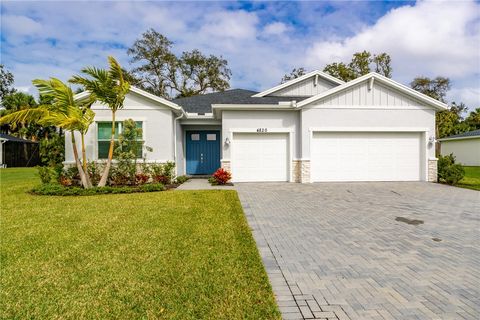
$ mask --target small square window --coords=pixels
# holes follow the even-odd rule
[[[200,135],[198,134],[191,134],[191,140],[194,141],[199,141],[200,139]]]
[[[216,134],[207,134],[207,140],[211,141],[215,141],[216,139]]]

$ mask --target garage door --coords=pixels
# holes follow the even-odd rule
[[[233,137],[232,152],[232,180],[239,182],[272,181],[288,181],[288,135],[283,133],[266,133],[262,134],[254,133],[234,133]]]
[[[315,132],[313,136],[311,148],[311,176],[313,182],[329,181],[420,181],[422,155],[421,148],[421,133],[380,133],[376,132],[364,133],[359,132],[333,133]]]

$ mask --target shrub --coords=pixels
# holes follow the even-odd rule
[[[97,185],[101,178],[101,175],[103,170],[103,166],[96,163],[97,162],[92,161],[87,163],[87,171],[89,175],[91,181],[93,186]]]
[[[214,185],[224,185],[228,183],[231,179],[231,173],[228,171],[222,168],[220,168],[211,176],[213,177],[209,178],[209,182]]]
[[[42,184],[49,184],[51,181],[53,177],[53,171],[51,167],[45,166],[37,166],[38,171],[38,175],[40,179]]]
[[[63,168],[62,168],[61,172],[60,170],[57,176],[57,180],[61,185],[66,186],[80,186],[81,184],[80,178],[78,170],[76,166],[71,166],[73,167]]]
[[[136,185],[141,185],[145,184],[149,180],[149,176],[147,174],[143,173],[138,173],[135,175],[135,179]]]
[[[183,175],[181,176],[177,176],[175,180],[176,183],[178,184],[182,184],[186,182],[189,178],[187,176]]]
[[[59,135],[61,134],[55,132],[48,135],[48,139],[45,138],[40,140],[39,148],[39,152],[41,160],[44,165],[52,166],[61,165],[65,157],[64,152],[65,154],[65,144],[64,135]]]
[[[157,183],[155,184],[146,184],[138,187],[139,190],[141,190],[141,192],[150,192],[161,191],[165,190],[165,188],[163,184]]]
[[[82,196],[104,194],[121,194],[128,193],[149,192],[162,191],[166,188],[161,184],[148,184],[137,187],[124,186],[120,187],[104,186],[106,187],[95,187],[87,189],[80,187],[75,186],[71,187],[65,187],[59,184],[54,184],[51,183],[47,184],[43,184],[36,187],[31,190],[31,193],[38,195],[73,196]]]
[[[439,156],[438,161],[438,178],[439,182],[443,182],[452,185],[456,185],[459,181],[463,179],[465,172],[463,166],[455,163],[455,158],[452,154],[444,156]]]
[[[171,184],[175,173],[175,163],[170,161],[163,164],[152,164],[151,166],[152,178],[154,182],[158,183],[167,184]]]

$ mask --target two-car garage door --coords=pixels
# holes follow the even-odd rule
[[[417,132],[314,132],[311,144],[311,182],[330,181],[416,181],[421,180],[421,133]]]
[[[421,181],[424,152],[423,134],[419,132],[314,132],[311,141],[310,176],[311,182],[335,181]],[[272,181],[290,181],[289,137],[288,133],[233,133],[233,139],[231,160],[233,180],[237,182]]]

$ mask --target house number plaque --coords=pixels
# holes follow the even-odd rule
[[[257,128],[257,132],[260,133],[266,133],[267,132],[267,128]]]

